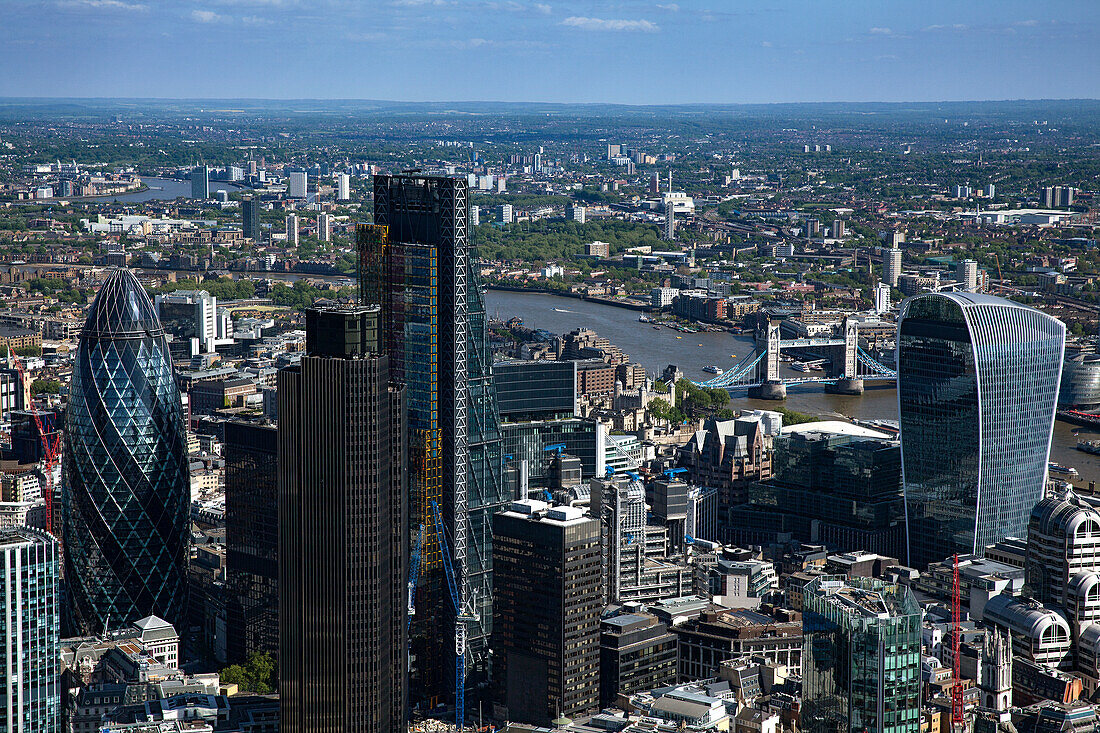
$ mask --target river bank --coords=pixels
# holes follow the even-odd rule
[[[589,300],[527,291],[490,290],[486,295],[487,315],[505,320],[513,316],[521,318],[528,327],[563,333],[582,327],[591,328],[620,348],[652,374],[658,374],[669,364],[675,364],[691,379],[702,381],[713,377],[702,369],[709,364],[728,369],[753,349],[752,337],[720,332],[685,334],[639,322],[634,312]],[[897,390],[889,386],[868,390],[861,396],[827,394],[819,385],[789,386],[787,399],[781,403],[733,396],[730,406],[736,409],[772,409],[780,403],[793,410],[827,418],[842,416],[847,418],[898,420]],[[1075,426],[1059,421],[1055,425],[1050,460],[1077,468],[1081,475],[1072,483],[1081,484],[1100,480],[1100,457],[1075,450],[1077,439],[1100,439],[1100,429]],[[783,364],[784,376],[798,375]]]

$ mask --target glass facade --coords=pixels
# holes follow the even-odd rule
[[[64,436],[64,487],[62,503],[69,621],[71,633],[100,633],[106,628],[117,628],[154,614],[184,629],[187,591],[189,476],[181,398],[175,381],[165,336],[147,294],[131,272],[119,269],[105,281],[89,311],[75,358]]]
[[[362,298],[368,303],[380,303],[394,380],[406,385],[409,437],[409,520],[413,534],[430,521],[431,502],[437,502],[452,540],[461,598],[474,611],[465,627],[468,634],[467,665],[475,672],[486,670],[492,617],[492,516],[512,499],[504,482],[500,428],[484,304],[476,255],[467,232],[469,206],[466,177],[405,175],[374,177],[374,225],[361,225],[357,231]],[[438,661],[440,654],[454,654],[455,629],[442,570],[441,549],[432,538],[424,544],[413,628],[413,658],[434,662],[414,669],[414,681],[425,698],[447,700],[453,693],[453,665]]]
[[[58,582],[59,576],[59,548],[55,539],[46,533],[24,528],[0,530],[0,646],[3,650],[0,660],[0,733],[47,732],[60,730],[60,669]]]
[[[499,362],[493,365],[493,379],[498,399],[500,414],[503,420],[533,420],[571,417],[575,414],[577,377],[575,361],[534,360]]]
[[[903,303],[898,330],[898,392],[908,532],[909,564],[920,569],[951,554],[981,554],[982,548],[1009,536],[1024,536],[1032,507],[1042,498],[1064,351],[1065,327],[1061,322],[1033,309],[995,297],[971,293],[942,293],[916,296]]]
[[[564,453],[578,457],[582,466],[582,478],[586,481],[594,476],[603,476],[601,441],[599,440],[601,428],[595,419],[569,418],[570,419],[507,423],[501,425],[503,452],[508,460],[516,461],[527,460],[528,478],[530,487],[545,487],[547,477],[547,461],[550,456],[545,450],[547,445],[565,444]]]
[[[835,576],[820,576],[805,586],[803,599],[802,712],[803,729],[810,733],[917,733],[920,728],[921,641],[921,610],[909,588],[871,578]]]

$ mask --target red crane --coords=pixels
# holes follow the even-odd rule
[[[959,577],[959,562],[957,552],[954,556],[952,604],[952,639],[954,683],[951,690],[952,733],[965,733],[966,723],[964,711],[964,701],[961,674],[961,653],[960,649],[962,629],[961,612],[961,599]]]
[[[53,470],[59,460],[61,435],[54,424],[55,430],[51,433],[47,433],[39,411],[33,403],[33,397],[31,404],[27,405],[28,411],[32,414],[42,447],[44,458],[45,487],[44,494],[46,514],[46,528],[49,533],[54,534],[53,521],[53,491],[52,482]],[[20,378],[20,388],[26,393],[30,393],[25,370],[18,356],[8,347],[9,360],[14,363]]]

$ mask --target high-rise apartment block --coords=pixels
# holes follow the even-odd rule
[[[295,214],[289,214],[286,218],[286,241],[288,246],[297,246],[299,242],[299,217]]]
[[[1056,319],[1020,304],[987,295],[957,292],[919,295],[903,302],[898,325],[898,392],[910,566],[921,568],[952,554],[977,554],[1007,536],[1023,536],[1032,509],[1043,496],[1065,341],[1065,325]]]
[[[901,249],[895,248],[891,248],[883,251],[883,281],[887,283],[891,288],[897,288],[899,278],[902,272],[902,262],[903,254]]]
[[[510,224],[515,222],[515,217],[513,207],[511,204],[503,204],[497,207],[499,222],[506,224]]]
[[[243,663],[252,652],[267,653],[277,657],[279,649],[278,540],[278,489],[277,482],[278,436],[275,426],[231,421],[226,423],[223,455],[225,466],[226,580],[228,593],[226,603],[226,634],[229,660]]]
[[[473,611],[461,630],[468,636],[466,659],[471,678],[483,678],[488,666],[488,644],[492,615],[492,517],[516,497],[505,487],[498,411],[492,377],[485,308],[475,252],[468,238],[468,182],[465,176],[382,175],[374,177],[374,225],[360,225],[357,232],[362,300],[381,304],[384,332],[394,380],[405,385],[408,393],[410,522],[413,529],[431,523],[432,502],[438,503],[453,549],[460,604]],[[425,549],[413,627],[413,654],[419,665],[412,674],[418,695],[447,701],[454,692],[455,626],[440,551]]]
[[[62,503],[69,626],[74,633],[100,633],[154,614],[183,629],[187,607],[187,566],[189,554],[190,477],[181,397],[174,374],[165,333],[145,289],[129,270],[117,270],[107,278],[89,309],[74,360],[63,446],[65,484]]]
[[[345,173],[339,173],[336,175],[337,191],[337,200],[344,201],[350,200],[350,176]]]
[[[551,507],[537,500],[513,502],[509,510],[498,514],[493,519],[494,603],[494,687],[503,718],[544,725],[562,716],[573,717],[597,711],[599,703],[600,665],[599,637],[601,598],[600,522],[576,507]]]
[[[916,733],[920,730],[921,674],[921,609],[908,587],[863,577],[819,576],[803,588],[802,729],[810,733]]]
[[[406,510],[404,389],[392,382],[391,360],[384,352],[379,308],[352,306],[306,310],[307,351],[298,365],[283,369],[278,376],[278,461],[280,684],[281,730],[291,733],[396,733],[405,729],[407,650],[406,628],[408,527]]]
[[[845,221],[841,219],[836,219],[832,222],[831,229],[831,235],[833,239],[843,239],[846,235],[846,230]]]
[[[582,205],[571,205],[566,208],[566,219],[572,221],[582,224],[586,222],[586,208]]]
[[[961,283],[962,289],[968,292],[973,292],[977,290],[978,282],[978,265],[976,261],[967,259],[958,262],[956,266],[956,279]]]
[[[59,544],[50,534],[23,527],[0,530],[0,675],[0,729],[8,733],[42,733],[60,730],[61,698],[60,692],[59,603]]]
[[[874,311],[878,314],[883,314],[889,312],[892,306],[891,299],[891,288],[886,282],[880,282],[875,285],[873,296],[874,298]]]
[[[260,204],[260,200],[250,197],[242,200],[241,204],[242,220],[242,233],[245,238],[251,239],[255,242],[259,242],[262,238],[259,220]]]
[[[1068,186],[1048,186],[1042,188],[1040,192],[1041,205],[1045,208],[1068,208],[1074,204],[1077,191],[1074,187]]]
[[[209,168],[206,166],[198,166],[193,168],[190,175],[191,181],[191,198],[203,200],[210,198],[209,179]]]
[[[320,241],[329,243],[332,239],[333,215],[326,213],[320,213],[317,218],[317,236]]]
[[[305,171],[290,171],[288,178],[288,197],[302,199],[307,198],[308,188],[308,173]]]

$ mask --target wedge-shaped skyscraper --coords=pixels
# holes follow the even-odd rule
[[[87,314],[75,359],[64,436],[64,466],[63,517],[69,630],[74,633],[100,632],[155,614],[184,629],[187,588],[189,481],[184,418],[165,336],[148,295],[131,271],[119,269],[108,277]]]
[[[1065,326],[1060,321],[1023,305],[992,296],[966,292],[917,295],[903,303],[898,328],[898,393],[910,565],[920,568],[954,554],[981,553],[984,547],[1008,536],[1025,536],[1031,511],[1043,494],[1065,342]]]

